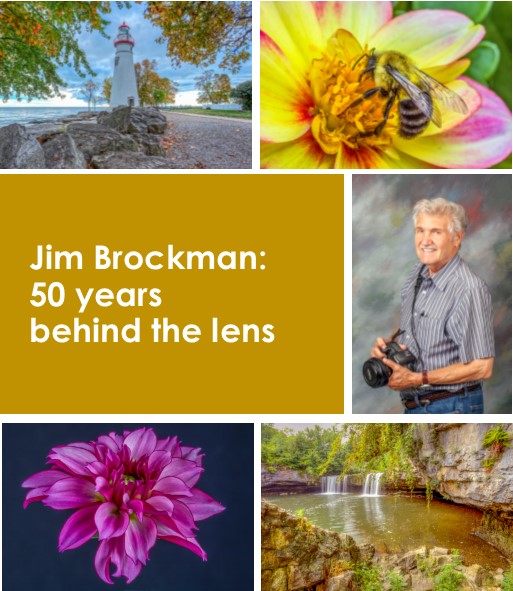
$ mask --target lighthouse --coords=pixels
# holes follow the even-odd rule
[[[139,106],[139,102],[135,72],[133,56],[133,48],[135,44],[128,25],[124,23],[119,27],[119,31],[114,44],[116,48],[114,73],[113,77],[110,104],[111,108],[130,105],[135,106]]]

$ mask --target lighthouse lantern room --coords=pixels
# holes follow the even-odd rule
[[[133,56],[134,40],[130,33],[130,28],[125,22],[119,27],[119,31],[114,43],[116,48],[114,72],[113,77],[110,103],[110,107],[113,108],[120,106],[139,106],[139,102]]]

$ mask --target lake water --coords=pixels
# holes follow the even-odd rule
[[[0,106],[0,127],[6,126],[14,123],[18,123],[24,125],[31,123],[45,122],[51,120],[65,118],[83,111],[87,111],[87,107],[4,107]],[[99,107],[98,111],[103,110]]]
[[[373,543],[378,549],[386,547],[391,553],[415,549],[425,545],[429,547],[436,546],[459,550],[466,564],[478,563],[484,566],[508,568],[508,561],[493,547],[471,533],[478,528],[482,514],[470,508],[438,501],[432,501],[429,508],[424,498],[386,495],[371,497],[364,497],[358,494],[305,494],[285,496],[265,496],[267,500],[293,513],[300,509],[304,510],[305,517],[314,524],[326,529],[349,534],[359,543]]]

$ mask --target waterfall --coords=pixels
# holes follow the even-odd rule
[[[348,475],[344,475],[342,483],[342,493],[346,494],[348,491]]]
[[[321,492],[325,494],[334,494],[344,492],[343,487],[344,489],[344,484],[338,480],[338,476],[322,476],[320,480],[321,482]],[[344,477],[344,483],[346,478]]]
[[[371,496],[375,497],[380,495],[380,481],[383,473],[370,473],[366,475],[366,477],[363,492],[363,496]]]

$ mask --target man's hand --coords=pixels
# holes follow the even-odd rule
[[[371,350],[371,357],[379,359],[384,359],[385,355],[383,351],[386,347],[388,342],[390,342],[390,339],[385,340],[384,338],[378,337]]]
[[[389,378],[388,387],[394,390],[399,391],[414,387],[419,387],[422,383],[422,374],[414,372],[386,358],[382,358],[382,362],[391,369],[393,373]]]

